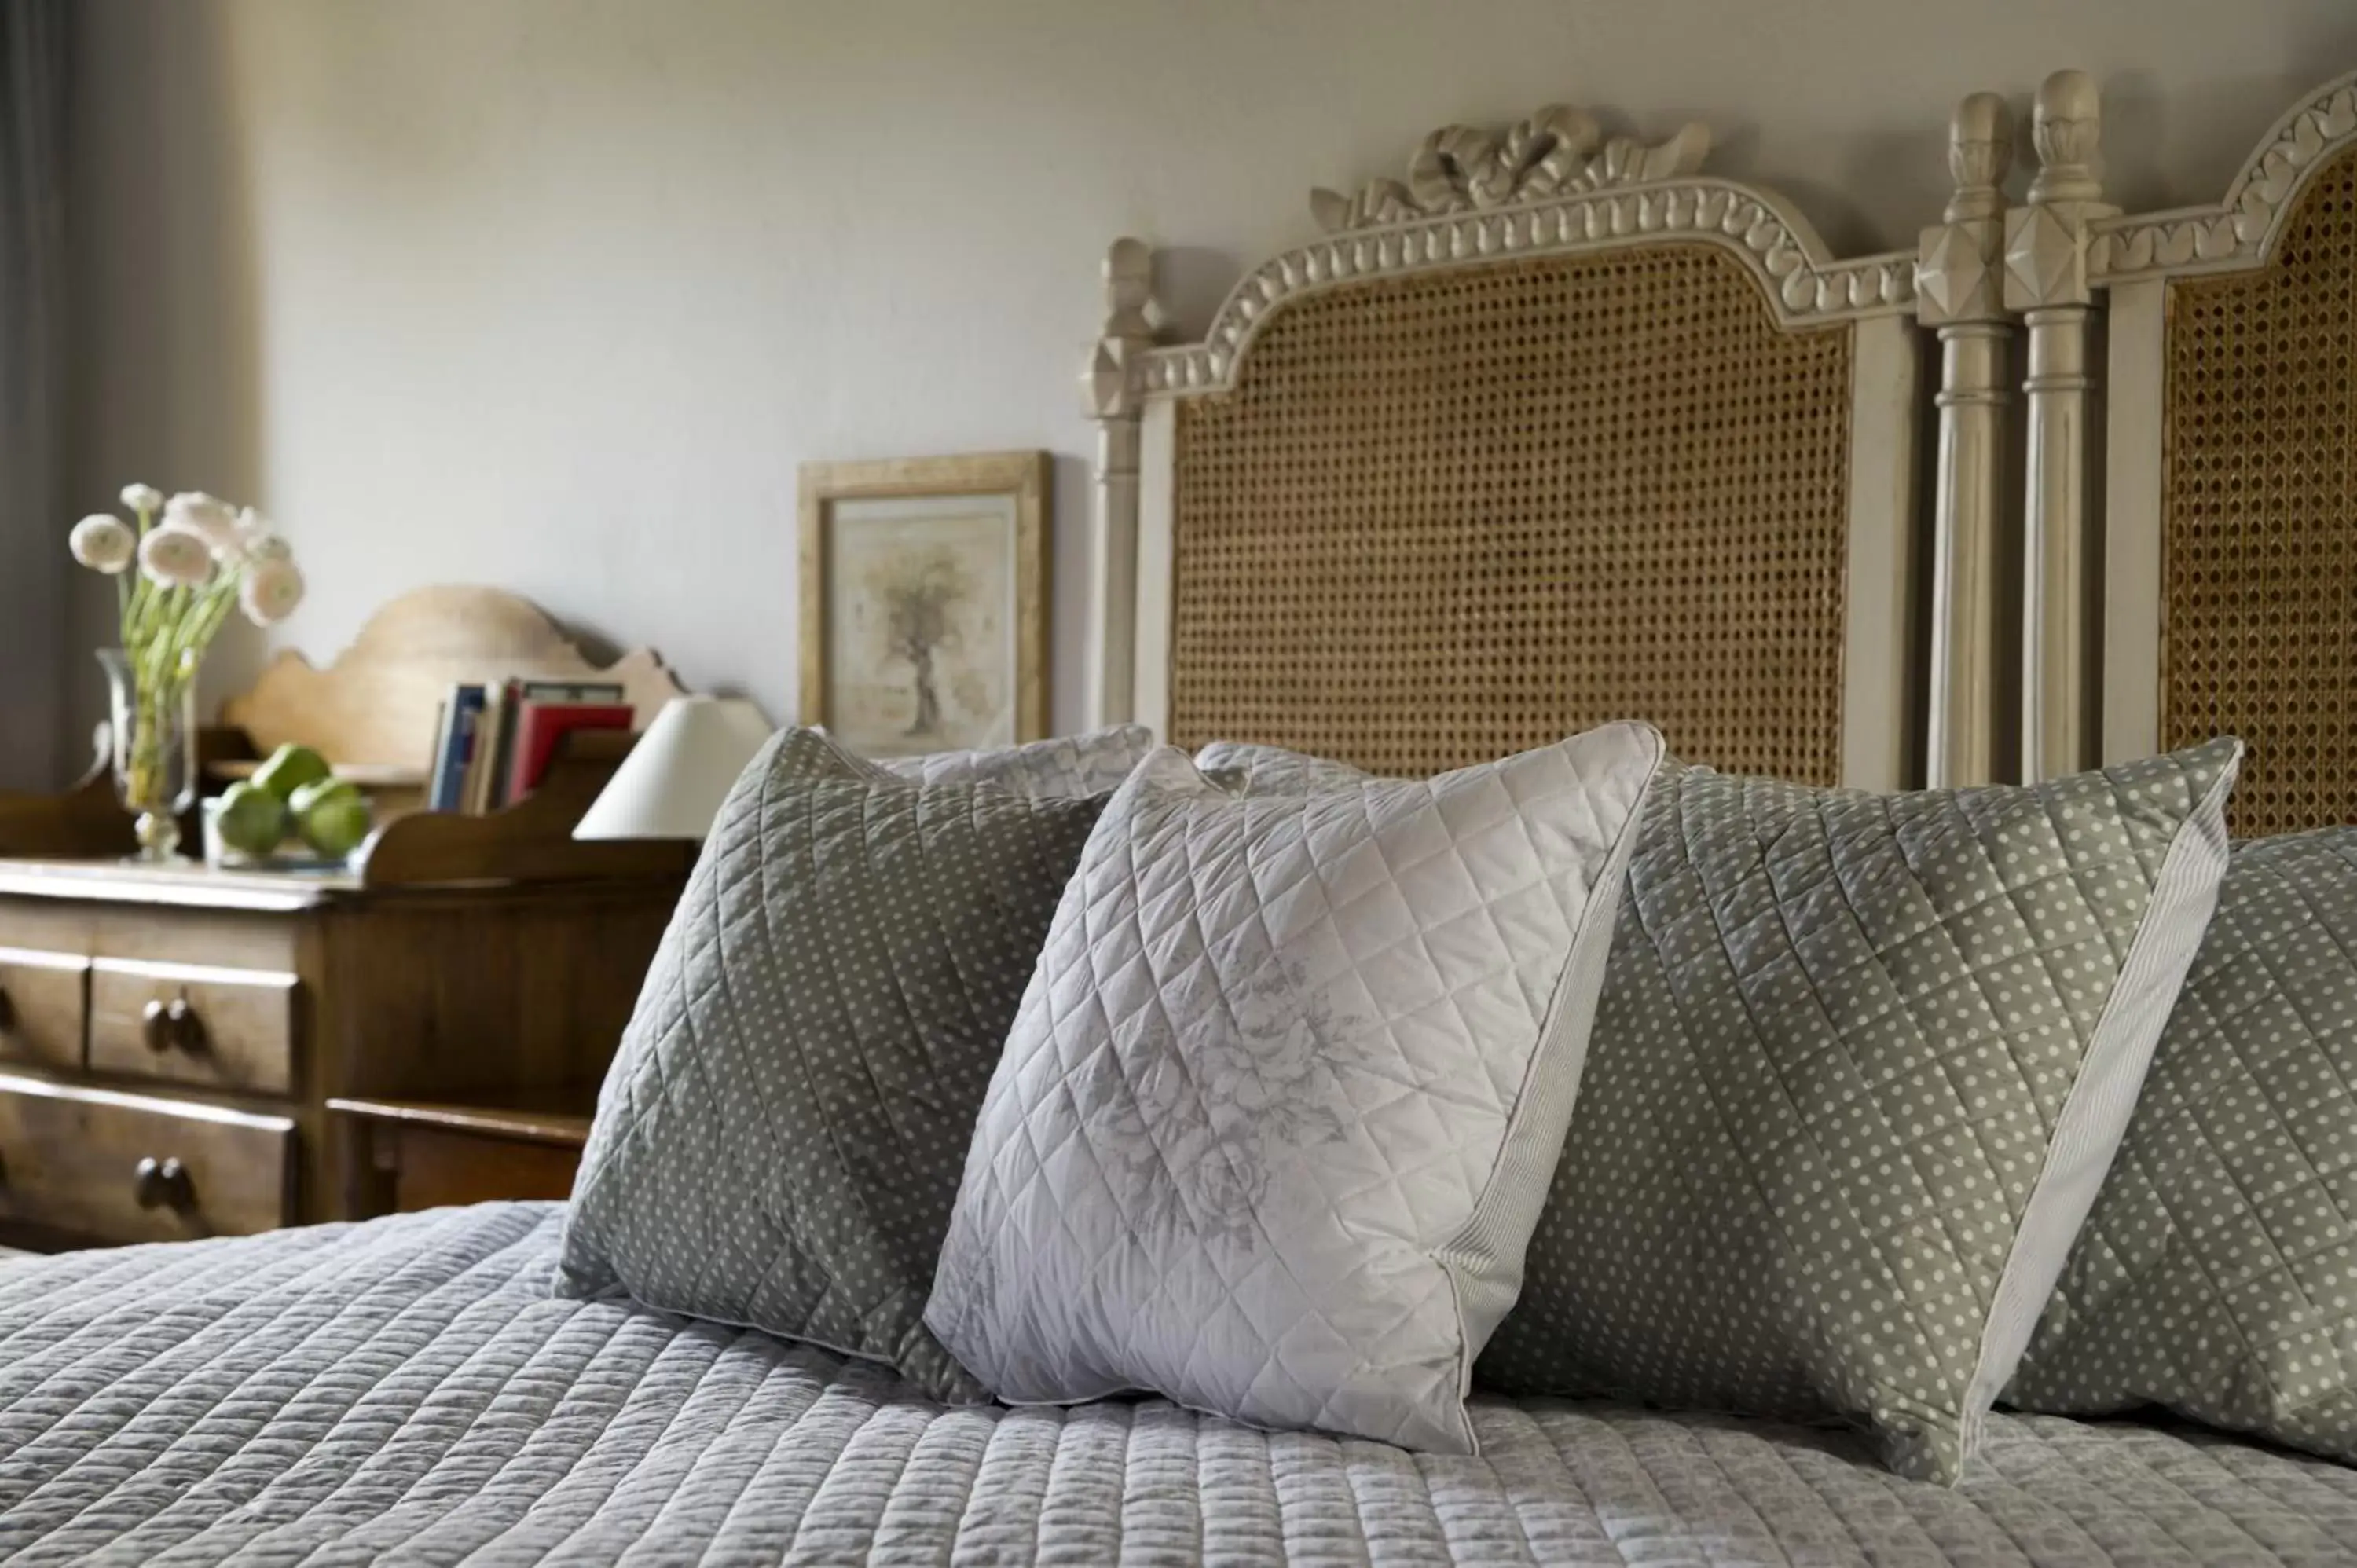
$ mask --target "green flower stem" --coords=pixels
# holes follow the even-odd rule
[[[132,700],[132,735],[125,739],[124,784],[126,800],[136,811],[168,811],[173,803],[165,797],[169,782],[172,745],[188,743],[178,732],[182,705],[205,651],[236,605],[243,569],[228,565],[199,587],[161,585],[141,574],[134,584],[118,585],[122,643],[135,687]],[[140,517],[143,538],[151,520],[143,512]]]
[[[188,695],[205,651],[236,605],[244,572],[242,563],[221,563],[204,585],[194,586],[159,585],[135,567],[116,579],[121,640],[134,689],[130,696],[130,735],[123,738],[123,782],[127,804],[145,812],[168,812],[175,802],[167,798],[174,769],[174,748],[192,742],[181,730]],[[156,523],[156,510],[136,509],[138,538],[145,541]]]
[[[167,743],[180,697],[178,691],[159,689],[142,681],[134,699],[133,734],[124,752],[124,794],[126,804],[135,811],[145,812],[168,812],[175,803],[168,798]]]

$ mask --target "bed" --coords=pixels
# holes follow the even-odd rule
[[[1497,134],[1451,127],[1428,138],[1403,181],[1316,195],[1325,236],[1252,272],[1203,342],[1158,345],[1150,320],[1152,252],[1134,240],[1106,261],[1107,317],[1082,382],[1099,432],[1088,677],[1092,717],[1140,720],[1185,745],[1217,737],[1308,748],[1363,768],[1442,769],[1641,708],[1691,759],[1821,783],[1900,788],[2061,760],[2027,728],[2061,699],[2008,697],[2007,680],[2066,696],[2091,745],[2175,676],[2088,688],[2092,665],[2061,662],[1998,588],[2018,581],[2024,603],[2082,604],[2068,554],[2009,557],[2002,383],[2007,337],[2028,317],[2032,544],[2079,515],[2103,454],[2083,445],[2089,302],[2024,301],[2008,283],[2026,227],[2060,223],[2114,293],[2159,263],[2100,204],[2077,166],[2092,144],[2087,102],[2063,83],[2041,98],[2038,145],[2054,177],[2009,212],[2000,193],[2010,149],[2002,102],[1967,101],[1952,141],[1956,195],[1917,253],[1837,260],[1774,195],[1702,171],[1708,138],[1697,127],[1656,142],[1605,137],[1587,115],[1560,107]],[[928,1403],[871,1366],[747,1332],[611,1303],[552,1299],[561,1209],[485,1206],[248,1238],[0,1262],[0,1551],[10,1562],[602,1562],[2326,1564],[2357,1561],[2357,1469],[2179,1424],[2001,1415],[1974,1469],[1953,1489],[1897,1479],[1847,1434],[1599,1402],[1482,1398],[1473,1459],[1267,1433],[1140,1399],[1063,1411]],[[2291,132],[2298,156],[2261,155],[2269,201],[2289,204],[2357,134],[2345,85]],[[2135,327],[2115,323],[2111,365],[2134,369]],[[2158,399],[2120,388],[2114,428]]]
[[[620,1306],[549,1299],[558,1214],[553,1205],[494,1205],[221,1241],[90,1252],[0,1269],[0,1405],[8,1411],[0,1552],[17,1563],[643,1562],[1182,1563],[1235,1562],[1548,1564],[1784,1563],[2127,1564],[2346,1562],[2357,1535],[2357,1471],[2185,1430],[2007,1417],[1979,1475],[1953,1491],[1894,1479],[1837,1434],[1581,1402],[1481,1403],[1481,1459],[1420,1457],[1378,1444],[1259,1433],[1146,1401],[1059,1411],[942,1410],[856,1364],[766,1337]]]

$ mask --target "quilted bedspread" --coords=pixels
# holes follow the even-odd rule
[[[1068,1411],[937,1407],[860,1363],[619,1305],[550,1299],[559,1211],[549,1205],[499,1205],[231,1240],[0,1262],[0,1562],[129,1563],[2341,1563],[2357,1562],[2357,1470],[2188,1431],[1999,1417],[1965,1485],[1949,1491],[1889,1476],[1847,1436],[1589,1402],[1475,1401],[1481,1458],[1420,1456],[1378,1444],[1263,1434],[1155,1402],[1109,1402]]]

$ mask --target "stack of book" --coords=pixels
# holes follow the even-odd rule
[[[511,679],[499,685],[464,684],[454,687],[439,710],[427,800],[430,810],[478,813],[497,810],[528,794],[543,779],[561,736],[576,729],[629,729],[634,717],[619,683]]]

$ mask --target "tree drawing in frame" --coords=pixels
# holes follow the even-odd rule
[[[807,466],[802,470],[802,714],[806,722],[823,723],[851,748],[877,757],[1011,745],[1046,734],[1045,653],[1047,456],[1041,452]]]
[[[883,608],[890,653],[909,667],[914,714],[906,734],[913,741],[931,741],[941,734],[943,717],[936,669],[937,656],[960,650],[962,618],[955,612],[974,590],[971,576],[952,552],[943,547],[907,551],[886,559],[867,588]],[[971,686],[965,694],[971,706],[981,693]],[[968,671],[961,677],[970,683],[976,678]]]

